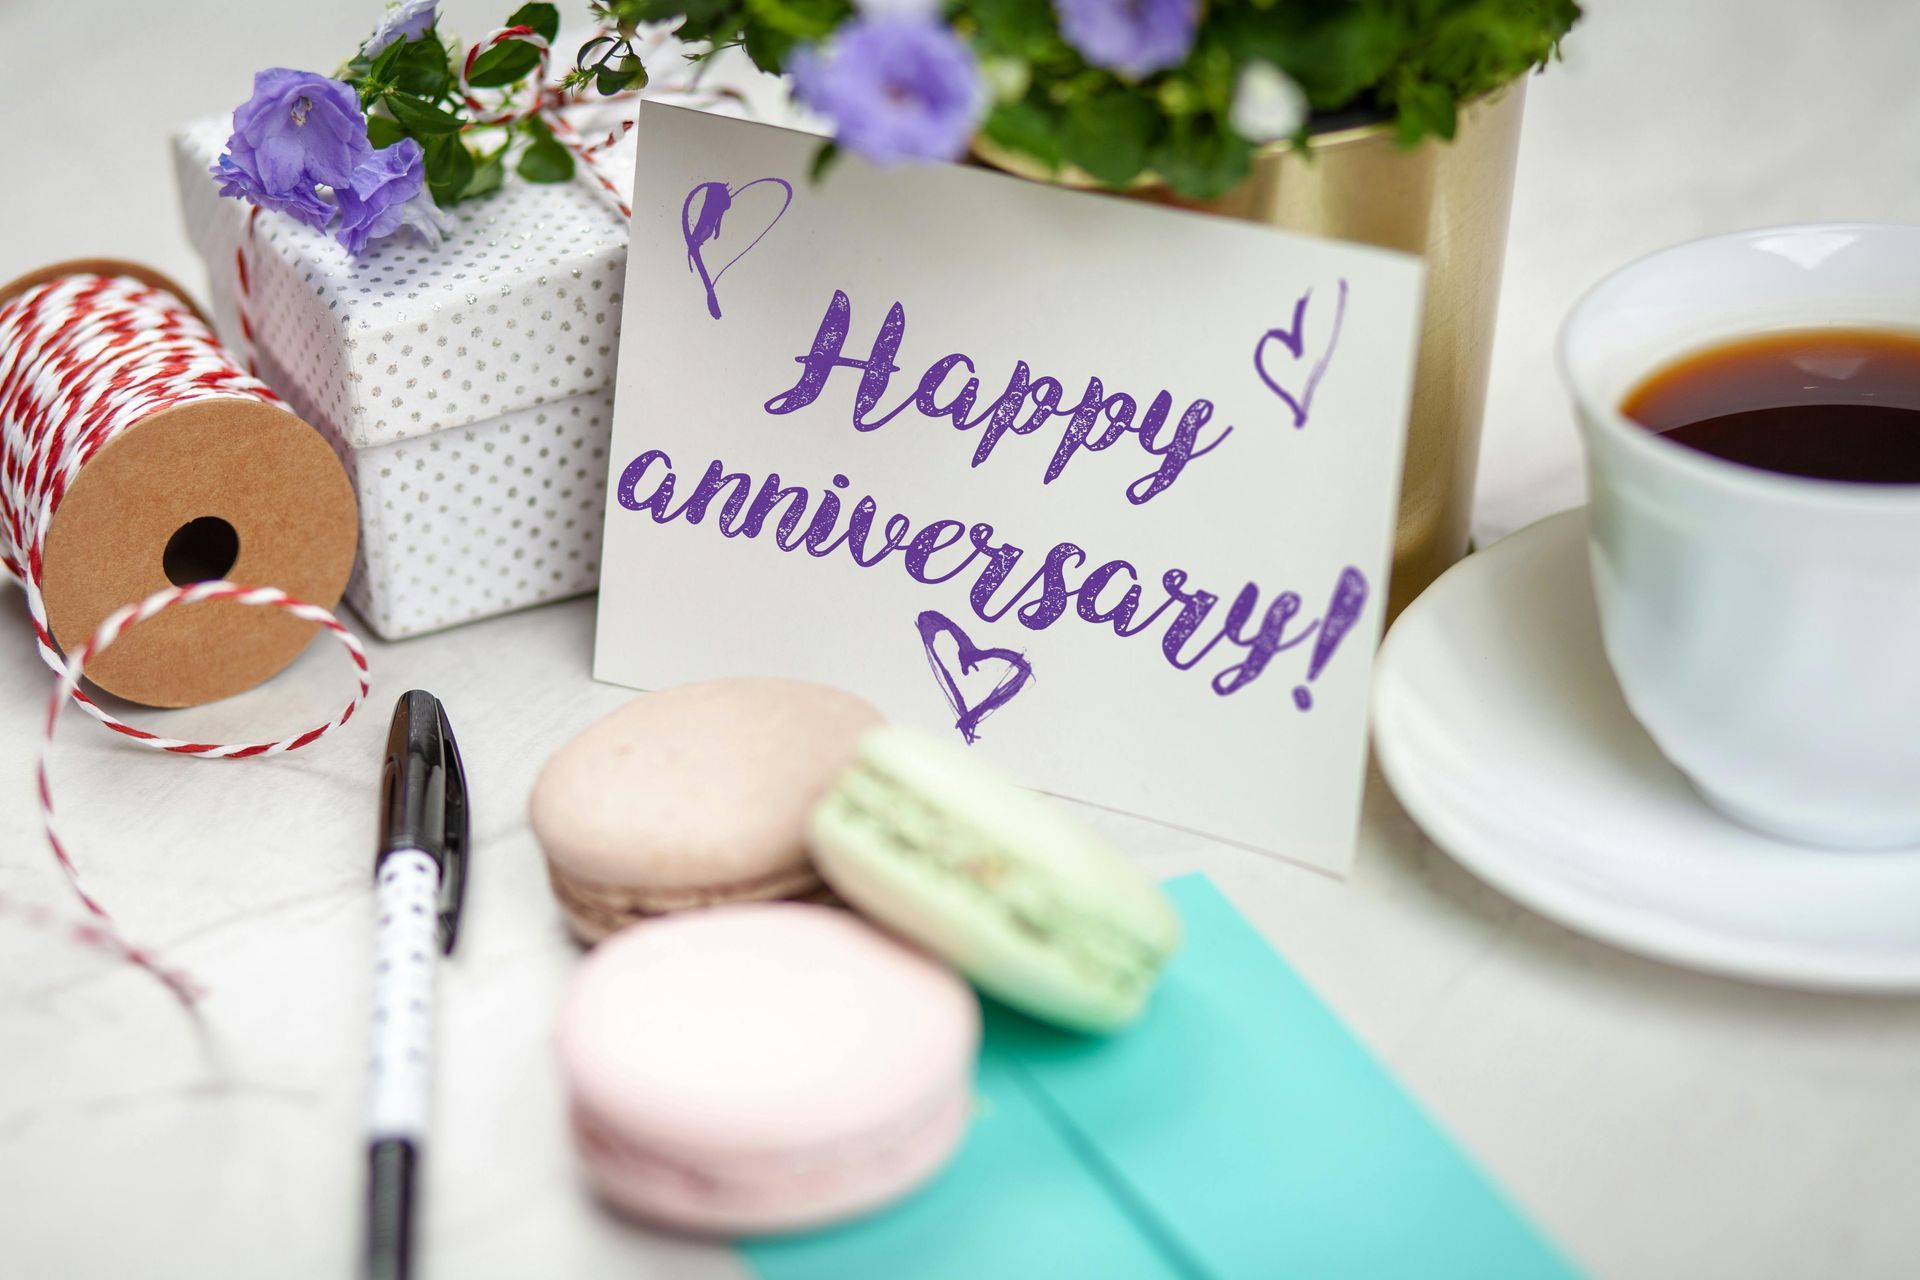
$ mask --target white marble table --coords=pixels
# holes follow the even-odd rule
[[[446,972],[438,1118],[424,1230],[426,1274],[439,1277],[737,1276],[732,1255],[631,1229],[601,1214],[577,1187],[548,1040],[557,995],[578,954],[563,936],[522,811],[531,776],[549,748],[627,695],[587,679],[592,602],[579,600],[396,646],[375,646],[377,702],[340,740],[299,756],[249,764],[182,762],[128,749],[72,717],[55,768],[77,857],[136,937],[161,945],[212,988],[196,1023],[140,976],[0,916],[0,1273],[10,1277],[348,1276],[356,1238],[368,930],[370,779],[391,698],[418,683],[447,698],[471,764],[479,852],[462,955]],[[1375,777],[1353,876],[1345,883],[1135,820],[1088,815],[1157,875],[1205,869],[1429,1107],[1579,1259],[1600,1275],[1626,1277],[1893,1277],[1920,1274],[1920,1002],[1808,996],[1694,976],[1573,936],[1483,887],[1422,839]],[[1493,536],[1580,498],[1575,449],[1548,357],[1553,329],[1572,296],[1610,265],[1669,241],[1737,226],[1831,216],[1920,221],[1920,174],[1904,141],[1920,136],[1920,97],[1910,90],[1920,14],[1908,1],[1594,0],[1598,12],[1531,96],[1483,467],[1482,535]],[[234,103],[256,65],[318,65],[354,43],[375,6],[176,3],[158,5],[14,5],[0,8],[1,86],[0,276],[61,257],[116,253],[197,279],[174,209],[162,138],[169,124]],[[0,892],[64,906],[64,890],[36,833],[29,782],[34,724],[49,688],[11,585],[0,592]],[[345,681],[337,653],[317,646],[286,677],[231,703],[166,716],[169,730],[303,724],[326,711]],[[511,5],[450,4],[458,28],[477,33]]]

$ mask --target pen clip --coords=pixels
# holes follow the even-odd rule
[[[456,940],[463,906],[467,874],[469,831],[467,789],[463,763],[444,708],[436,701],[435,707],[442,747],[442,766],[444,770],[444,826],[438,902],[438,935],[443,954],[451,954]]]

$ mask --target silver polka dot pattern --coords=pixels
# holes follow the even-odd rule
[[[612,404],[612,388],[407,441],[348,451],[347,465],[360,497],[362,532],[360,559],[347,596],[356,610],[383,638],[401,638],[592,590],[597,586]]]

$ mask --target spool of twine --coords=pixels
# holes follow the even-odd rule
[[[0,563],[20,580],[40,655],[57,676],[38,767],[38,791],[49,846],[92,920],[77,934],[151,971],[185,999],[192,983],[125,939],[99,901],[85,890],[55,828],[47,755],[60,708],[71,700],[108,728],[157,751],[213,758],[244,758],[298,749],[346,722],[367,692],[366,663],[358,641],[332,614],[351,569],[358,525],[351,485],[329,445],[218,343],[205,320],[166,277],[133,263],[91,260],[56,264],[0,287]],[[284,739],[234,744],[169,739],[123,722],[81,689],[81,677],[129,701],[166,708],[196,705],[250,689],[291,663],[318,630],[340,641],[356,668],[358,691],[335,719]]]

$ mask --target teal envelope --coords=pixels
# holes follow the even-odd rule
[[[1412,1100],[1204,876],[1187,876],[1167,885],[1185,926],[1185,939],[1139,1025],[1103,1040],[1060,1033],[990,1003],[977,1088],[980,1111],[962,1152],[933,1184],[895,1209],[845,1227],[745,1246],[747,1262],[766,1280],[1301,1280],[1530,1280],[1579,1274]]]

